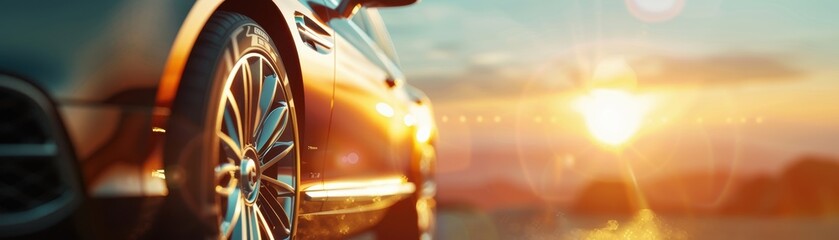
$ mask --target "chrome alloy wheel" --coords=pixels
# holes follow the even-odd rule
[[[235,64],[227,77],[221,96],[216,127],[216,134],[219,140],[219,163],[215,168],[216,183],[215,192],[220,196],[221,216],[219,231],[221,239],[287,239],[291,237],[295,217],[297,176],[297,130],[291,98],[284,89],[288,89],[285,73],[277,73],[276,67],[265,57],[259,53],[248,53],[240,58]]]

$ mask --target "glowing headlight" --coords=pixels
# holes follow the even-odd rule
[[[411,108],[411,114],[413,117],[416,127],[415,138],[417,142],[422,142],[424,143],[429,141],[431,137],[432,133],[434,129],[434,120],[429,108],[424,106],[415,106]]]

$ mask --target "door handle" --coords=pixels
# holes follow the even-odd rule
[[[332,35],[312,19],[299,12],[295,12],[295,20],[298,31],[302,41],[315,50],[324,53],[331,51],[334,47]]]

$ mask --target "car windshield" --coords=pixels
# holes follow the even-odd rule
[[[409,83],[423,89],[433,101],[439,130],[437,176],[438,196],[438,235],[445,239],[554,238],[587,239],[637,238],[642,239],[780,239],[825,238],[839,234],[839,79],[836,58],[839,54],[839,1],[706,0],[545,1],[468,0],[462,1],[426,1],[407,9],[381,9],[399,53]]]

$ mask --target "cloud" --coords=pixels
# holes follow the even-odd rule
[[[624,59],[633,73],[638,86],[642,88],[689,86],[700,87],[723,87],[746,84],[763,84],[804,79],[806,75],[805,71],[795,66],[794,59],[787,56],[775,54],[750,52],[725,52],[700,56],[685,54],[680,55],[668,54],[648,50],[626,56],[616,56],[620,59]],[[595,69],[599,62],[613,60],[615,56],[597,58],[589,57],[595,54],[577,53],[572,57],[560,58],[551,65],[551,74],[559,75],[579,87],[589,86],[593,81]]]
[[[497,66],[506,62],[511,58],[508,54],[500,52],[486,52],[484,53],[474,54],[471,58],[472,64],[477,65],[493,65]]]
[[[547,64],[521,64],[504,61],[481,61],[481,64],[468,64],[457,71],[441,72],[424,72],[420,75],[408,76],[410,83],[424,90],[431,98],[439,101],[454,100],[465,100],[479,98],[516,98],[546,94],[552,94],[584,87],[591,81],[596,60],[576,57],[565,57]],[[684,86],[706,88],[728,87],[746,84],[767,84],[802,79],[807,73],[793,65],[793,59],[780,55],[761,53],[734,53],[713,54],[701,56],[681,56],[656,53],[636,54],[625,57],[628,64],[637,76],[637,86],[642,89],[665,87],[676,88]]]
[[[516,65],[508,63],[502,64],[491,64],[487,61],[479,61],[479,63],[473,63],[460,68],[455,71],[445,72],[441,71],[437,72],[425,72],[421,74],[411,75],[408,76],[408,82],[422,90],[431,98],[435,101],[462,100],[469,100],[479,98],[501,98],[518,97],[528,84],[528,66]]]
[[[782,56],[754,53],[723,53],[700,57],[684,57],[657,55],[643,57],[630,62],[631,66],[635,69],[640,87],[650,86],[673,85],[697,85],[713,87],[713,86],[748,83],[762,83],[800,79],[806,73],[792,65],[790,59]]]

